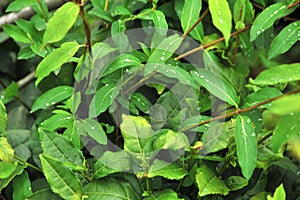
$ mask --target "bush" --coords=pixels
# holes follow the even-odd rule
[[[12,0],[1,14],[0,23],[4,32],[0,33],[1,74],[0,119],[0,182],[1,199],[165,199],[300,199],[299,179],[300,143],[300,97],[299,93],[300,67],[298,52],[300,36],[299,1],[243,0],[184,0],[151,0],[106,0],[76,1],[70,2],[54,1]]]

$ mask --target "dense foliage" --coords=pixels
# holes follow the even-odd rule
[[[300,103],[299,85],[300,77],[300,24],[298,0],[172,0],[82,0],[64,1],[58,8],[50,10],[47,0],[13,0],[1,12],[0,21],[12,12],[18,12],[28,6],[36,12],[28,19],[16,19],[14,24],[3,24],[0,34],[0,82],[1,86],[0,103],[0,199],[79,199],[143,199],[147,200],[204,199],[300,199]]]

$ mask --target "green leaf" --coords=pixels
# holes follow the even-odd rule
[[[8,142],[6,138],[2,137],[0,137],[0,160],[1,160],[5,162],[13,162],[14,158],[14,151],[10,144]]]
[[[163,12],[159,10],[154,10],[153,13],[153,20],[155,28],[157,28],[158,33],[161,35],[165,35],[167,31],[168,27],[168,24],[166,20],[165,16]]]
[[[208,1],[209,7],[209,9],[212,16],[212,20],[215,27],[221,31],[225,39],[225,42],[227,46],[230,39],[230,37],[232,26],[232,17],[228,2],[226,1],[228,0],[210,0]]]
[[[229,144],[233,142],[234,138],[234,133],[235,121],[232,120],[230,121],[213,125],[210,125],[210,126],[203,136],[202,135],[203,146],[201,150],[201,154],[206,154],[216,152],[220,150],[225,149]]]
[[[297,94],[290,95],[279,99],[271,103],[271,105],[269,108],[270,112],[281,115],[293,115],[300,112],[300,104],[294,102],[299,102],[300,100],[300,95],[299,93]]]
[[[18,27],[14,25],[8,24],[6,24],[2,26],[3,29],[5,33],[6,33],[12,38],[16,41],[18,42],[25,43],[31,43],[31,39],[28,36],[23,30]]]
[[[17,166],[16,164],[7,162],[0,162],[0,170],[1,168],[0,175],[0,179],[4,179],[7,178],[16,170]]]
[[[271,59],[277,57],[277,56],[286,52],[299,40],[300,40],[300,21],[296,21],[287,26],[282,30],[280,32],[275,38],[272,42],[270,47],[268,51],[268,59]]]
[[[154,50],[150,56],[147,62],[147,64],[151,64],[150,63],[154,64],[165,63],[173,54],[178,48],[180,46],[183,39],[179,35],[175,34],[171,36],[166,38],[163,40],[161,42]]]
[[[189,142],[187,136],[183,133],[179,132],[175,132],[171,130],[166,130],[166,132],[161,135],[155,140],[154,145],[155,149],[158,150],[163,149],[178,150],[187,149],[189,146]]]
[[[232,191],[238,190],[248,185],[248,180],[242,177],[238,176],[231,176],[227,178],[225,182],[227,187]]]
[[[197,69],[197,71],[191,72],[191,74],[198,83],[206,89],[212,94],[222,100],[238,108],[239,100],[235,90],[231,84],[226,80],[221,77],[220,77],[205,69]]]
[[[50,156],[54,158],[63,163],[68,162],[73,163],[80,166],[83,166],[84,160],[82,153],[82,152],[74,147],[70,140],[63,136],[47,130],[41,128],[37,131],[39,131],[42,148],[45,155]]]
[[[185,0],[184,3],[180,20],[182,28],[185,34],[194,24],[195,24],[199,17],[200,12],[202,7],[202,1],[196,0]],[[200,22],[191,32],[190,35],[194,38],[200,41],[202,40],[204,34],[202,26]]]
[[[89,111],[89,115],[90,117],[94,117],[99,115],[107,110],[111,105],[114,101],[116,97],[119,93],[120,92],[120,88],[114,86],[116,85],[112,84],[107,84],[103,86],[96,92],[96,93],[90,104]]]
[[[155,159],[150,168],[148,173],[148,177],[151,178],[158,176],[161,176],[167,179],[174,180],[178,180],[182,179],[186,174],[187,176],[187,171],[182,167],[174,163],[170,163],[157,159]]]
[[[148,197],[144,198],[144,200],[185,200],[182,198],[178,198],[178,196],[176,192],[170,189],[166,189],[161,191],[157,191],[153,193],[150,193],[152,194]]]
[[[126,25],[124,21],[122,20],[118,20],[114,22],[113,23],[111,29],[112,40],[113,40],[115,44],[118,48],[119,52],[123,53],[127,51],[129,49],[129,45],[130,43],[128,37],[124,32],[126,29]]]
[[[63,39],[64,37],[75,22],[79,13],[79,6],[72,2],[67,2],[58,9],[55,11],[54,15],[50,19],[46,27],[46,29],[43,38],[43,43],[44,45],[50,43],[57,42]]]
[[[254,79],[256,80],[249,81],[254,84],[263,86],[264,85],[274,85],[280,83],[287,83],[292,81],[296,81],[300,80],[300,63],[295,63],[291,64],[285,64],[274,67],[271,68],[263,71]]]
[[[32,194],[31,183],[27,172],[25,170],[21,175],[17,176],[13,181],[13,199],[16,200],[23,200],[28,198],[25,198],[29,196]]]
[[[31,112],[34,112],[40,109],[45,109],[49,107],[70,97],[73,93],[73,87],[67,86],[58,86],[56,87],[51,89],[46,92],[40,96],[39,97],[33,104]]]
[[[49,199],[54,200],[61,200],[61,199],[57,194],[53,193],[51,189],[49,188],[45,188],[47,189],[42,189],[35,192],[31,195],[26,198],[26,200],[38,200],[36,199],[43,200]]]
[[[112,73],[113,72],[119,69],[129,66],[137,67],[142,65],[140,59],[135,56],[128,54],[123,54],[118,57],[111,63],[109,65],[105,71],[103,72],[102,76],[105,76]]]
[[[286,195],[285,190],[283,184],[279,184],[281,185],[277,187],[274,193],[274,195],[272,198],[269,194],[267,197],[267,200],[277,200],[286,199]]]
[[[27,20],[21,19],[16,20],[15,22],[19,28],[21,28],[30,38],[32,40],[35,42],[39,42],[40,43],[42,42],[42,38],[40,32],[38,32],[38,31],[35,27],[33,22]]]
[[[131,14],[131,12],[126,8],[122,6],[116,6],[114,9],[113,13],[111,15],[114,17],[119,15],[120,16],[130,16]]]
[[[88,198],[86,199],[89,200],[105,200],[109,199],[118,200],[140,200],[140,194],[138,194],[130,184],[130,183],[121,179],[115,180],[117,179],[111,178],[105,178],[98,180],[88,184],[84,187],[84,192]]]
[[[82,187],[81,183],[74,173],[63,165],[63,163],[43,154],[41,154],[40,157],[42,164],[44,174],[51,188],[55,193],[59,194],[62,198],[66,199],[81,200],[82,193]]]
[[[121,151],[115,152],[106,151],[96,163],[95,162],[94,169],[94,178],[98,179],[101,178],[102,178],[110,174],[118,172],[122,172],[130,170],[130,159],[129,155],[125,151]]]
[[[291,115],[286,115],[288,116],[281,117],[275,129],[274,130],[273,135],[271,141],[271,146],[273,150],[275,153],[279,152],[280,148],[289,140],[293,140],[293,137],[297,136],[300,132],[300,125],[299,121],[300,119],[300,115],[295,115],[297,116]]]
[[[215,194],[227,195],[229,192],[229,190],[225,184],[216,174],[212,169],[207,166],[203,164],[202,164],[198,170],[197,168],[196,180],[199,190],[198,195],[201,197],[208,195]]]
[[[6,10],[6,12],[12,12],[19,11],[28,6],[31,6],[35,4],[36,0],[16,0],[12,2],[8,5],[8,6]]]
[[[35,84],[38,85],[41,80],[46,77],[53,71],[57,69],[67,62],[73,57],[80,47],[80,45],[76,42],[67,42],[62,44],[60,48],[56,49],[41,61],[37,67],[35,76],[38,78]]]
[[[17,165],[17,167],[14,171],[14,172],[9,175],[10,176],[4,179],[0,179],[0,191],[8,185],[15,176],[19,175],[23,172],[24,168],[23,166]]]
[[[19,85],[17,83],[13,82],[11,82],[11,84],[5,88],[5,90],[0,93],[2,93],[1,95],[1,99],[4,104],[9,102],[10,101],[15,97],[19,97]]]
[[[7,116],[6,109],[3,103],[2,102],[1,100],[0,102],[0,136],[1,136],[5,135],[7,124],[7,120],[8,122]]]
[[[263,10],[256,18],[251,28],[250,33],[250,40],[253,41],[264,32],[273,25],[276,20],[286,15],[287,14],[288,7],[282,3],[276,3],[272,5]]]
[[[80,131],[78,131],[80,135],[86,135],[86,134],[92,138],[100,144],[106,145],[107,143],[107,139],[106,134],[99,122],[93,119],[83,119],[85,120],[81,120],[77,121],[76,125],[77,126],[75,127],[80,129]]]
[[[65,128],[69,129],[73,128],[74,119],[73,115],[67,112],[59,112],[48,118],[44,121],[42,122],[40,127],[44,128],[48,130],[53,131],[59,128]]]
[[[127,151],[134,153],[145,153],[150,152],[153,150],[152,143],[153,145],[153,140],[152,136],[154,136],[154,131],[152,130],[150,125],[145,118],[139,116],[137,117],[123,114],[122,117],[122,122],[120,126],[122,135],[124,140],[124,149]]]
[[[261,89],[248,95],[245,99],[245,104],[247,107],[255,105],[259,103],[268,99],[269,99],[282,95],[282,92],[279,90],[275,88],[267,87],[265,87]],[[265,106],[261,106],[262,108],[269,107],[269,105]]]
[[[240,166],[242,170],[242,174],[243,174],[245,178],[250,179],[256,166],[257,152],[257,146],[256,135],[253,128],[252,124],[251,119],[247,116],[238,115],[236,119],[235,138],[235,144],[236,142],[238,161]]]

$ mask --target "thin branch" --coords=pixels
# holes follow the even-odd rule
[[[207,8],[204,12],[199,18],[192,26],[193,27],[191,27],[180,37],[184,38],[197,26],[208,13],[209,9]]]
[[[291,91],[276,97],[266,100],[252,106],[242,109],[238,109],[235,111],[222,115],[212,118],[209,119],[187,127],[180,130],[180,132],[184,132],[195,128],[211,122],[220,120],[228,118],[234,116],[234,115],[244,113],[255,109],[263,105],[270,103],[274,101],[292,94],[300,92],[300,88],[298,88],[296,89]]]
[[[289,9],[297,5],[298,4],[300,4],[300,1],[298,1],[294,3],[289,5],[288,7]]]
[[[31,17],[35,14],[35,11],[30,7],[25,7],[25,8],[18,12],[17,13],[15,12],[10,13],[1,17],[0,18],[0,30],[2,30],[2,26],[5,24],[10,24],[14,23],[15,20],[20,19],[27,19]],[[45,0],[45,2],[50,10],[51,10],[58,7],[64,3],[66,1],[64,0]]]
[[[33,80],[35,75],[35,71],[33,71],[18,81],[17,83],[19,87],[19,88],[23,87]]]

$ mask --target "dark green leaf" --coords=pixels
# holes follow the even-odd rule
[[[4,25],[2,27],[5,32],[6,33],[16,41],[18,42],[25,43],[31,43],[31,39],[28,36],[23,30],[18,27],[14,25],[8,24]]]
[[[3,103],[2,102],[1,100],[0,102],[0,136],[1,136],[5,135],[7,124],[7,120],[8,122],[7,116],[6,109]]]
[[[287,26],[282,30],[280,32],[275,38],[271,44],[270,48],[268,51],[268,59],[270,59],[275,58],[275,57],[288,51],[296,42],[300,40],[300,21],[296,21],[298,22],[294,22]]]
[[[22,200],[27,199],[25,198],[29,196],[32,194],[31,183],[27,172],[25,170],[21,175],[17,176],[13,181],[13,199],[16,200]]]
[[[58,112],[41,123],[41,127],[42,127],[48,130],[53,131],[59,128],[73,128],[74,119],[73,115],[69,113],[64,111],[59,111],[61,112]]]
[[[56,104],[56,103],[60,102],[65,99],[70,97],[73,93],[73,87],[67,86],[58,86],[56,87],[51,89],[46,92],[39,97],[33,104],[31,112],[34,112],[40,109],[45,109],[51,106]]]
[[[15,22],[19,28],[21,28],[30,38],[32,40],[35,42],[42,42],[42,38],[40,33],[38,32],[33,23],[33,22],[27,20],[21,19],[16,20]]]
[[[228,0],[210,0],[208,1],[209,7],[209,9],[212,16],[212,19],[214,26],[220,30],[224,36],[226,45],[228,46],[228,44],[230,37],[232,26],[232,17],[228,2],[226,1]]]
[[[161,160],[155,159],[150,168],[148,173],[148,177],[151,178],[158,176],[161,176],[167,179],[174,180],[178,180],[182,179],[186,174],[187,176],[187,171],[182,167],[174,163],[169,163]]]
[[[49,188],[45,188],[47,189],[42,189],[35,192],[31,195],[26,198],[26,200],[44,200],[48,199],[55,200],[62,200],[62,198],[60,198],[57,194],[53,193],[51,189]]]
[[[116,20],[118,21],[113,22],[111,29],[112,40],[113,40],[115,44],[118,48],[119,52],[122,52],[120,53],[126,52],[129,48],[129,44],[130,44],[129,40],[127,36],[124,32],[126,30],[126,26],[124,21],[120,20]]]
[[[166,190],[158,191],[153,193],[148,197],[144,198],[144,200],[184,200],[183,198],[179,198],[177,193],[174,191],[170,189],[164,189]]]
[[[50,157],[43,154],[41,154],[40,157],[42,163],[44,175],[45,175],[47,180],[50,185],[51,189],[56,193],[60,195],[62,198],[66,199],[81,200],[82,198],[82,187],[81,183],[74,173],[63,165],[64,164]]]
[[[254,131],[251,119],[247,116],[238,115],[236,120],[235,137],[235,144],[236,142],[238,161],[240,166],[242,170],[242,172],[245,178],[250,179],[256,166],[257,152],[257,146],[256,135]]]
[[[10,101],[15,97],[19,97],[19,85],[17,83],[13,82],[8,86],[7,86],[3,92],[0,93],[2,93],[1,96],[1,100],[4,104],[9,102]]]
[[[238,176],[229,176],[231,177],[227,178],[225,182],[227,187],[232,191],[241,189],[242,188],[248,185],[248,180],[242,177]]]
[[[79,13],[79,6],[72,2],[67,2],[57,10],[55,12],[53,16],[49,21],[46,27],[46,29],[43,38],[43,43],[44,45],[50,43],[57,42],[64,38],[64,37],[75,22]]]
[[[216,174],[212,169],[203,164],[202,164],[198,170],[197,168],[196,180],[199,190],[198,195],[201,197],[208,195],[215,194],[227,195],[229,192],[229,190],[225,184]]]

